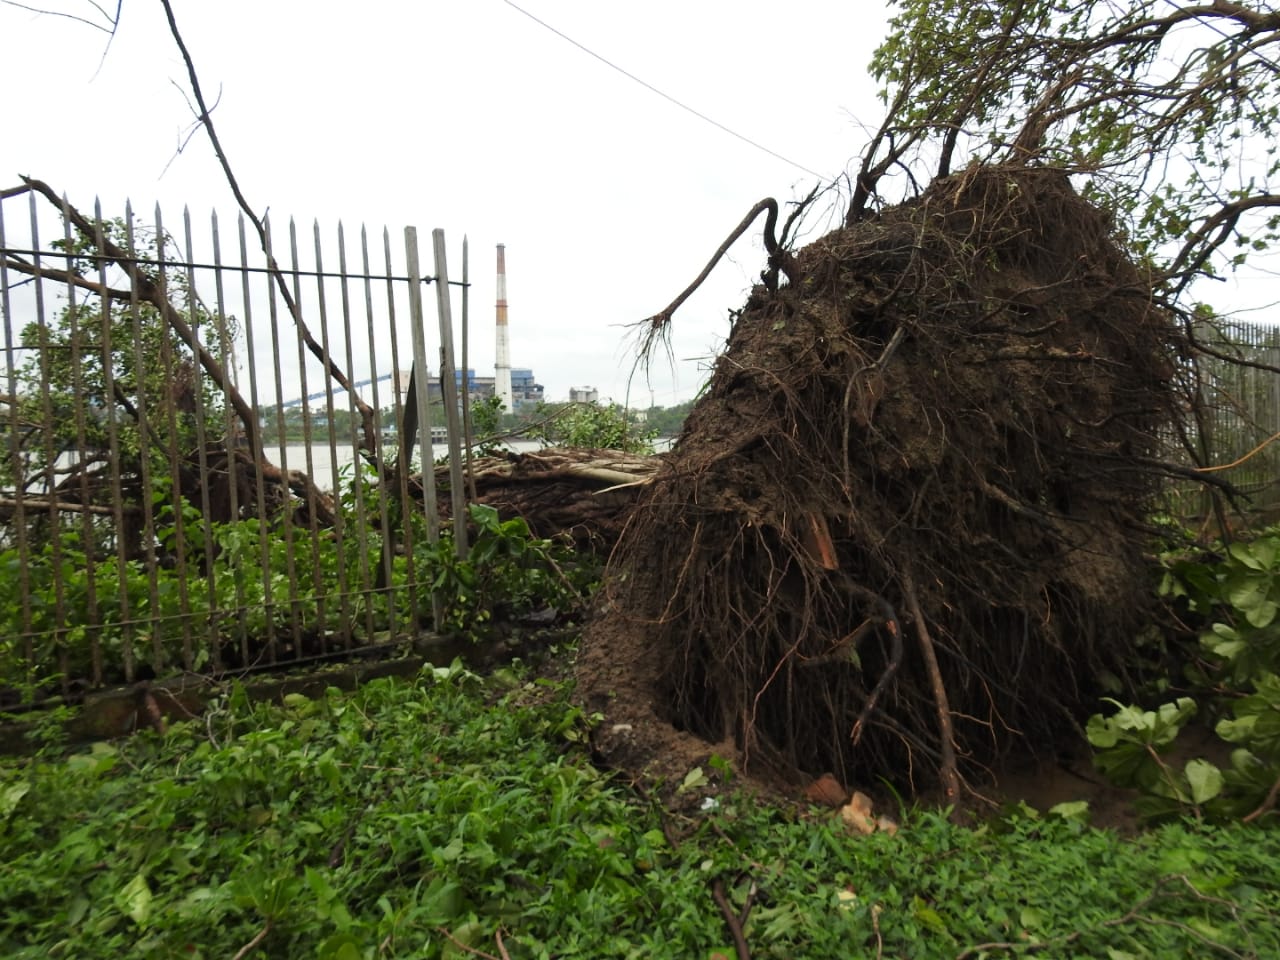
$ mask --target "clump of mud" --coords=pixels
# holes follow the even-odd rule
[[[916,200],[825,236],[788,259],[786,284],[753,290],[678,444],[634,511],[610,565],[600,612],[588,626],[580,658],[579,690],[605,717],[597,746],[615,765],[658,773],[729,741],[744,769],[784,776],[833,772],[844,784],[885,778],[908,789],[956,788],[1014,753],[1051,752],[1096,703],[1095,677],[1121,672],[1147,610],[1146,519],[1159,489],[1161,440],[1180,416],[1174,380],[1185,352],[1180,329],[1154,302],[1149,281],[1113,238],[1109,222],[1054,169],[978,168],[938,181]]]

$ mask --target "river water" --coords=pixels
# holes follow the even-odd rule
[[[279,446],[268,446],[267,455],[277,466],[309,473],[319,488],[330,492],[334,485],[334,474],[335,464],[339,472],[350,467],[355,459],[355,449],[351,443],[340,443],[331,448],[327,443],[319,442],[310,446],[310,466],[307,459],[308,446],[300,443],[286,444],[283,459]],[[503,446],[519,454],[539,450],[544,445],[533,441],[511,441]],[[448,457],[448,446],[442,444],[432,444],[432,460]]]

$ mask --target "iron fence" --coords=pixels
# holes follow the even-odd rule
[[[435,231],[430,273],[421,268],[416,230],[346,233],[237,220],[229,232],[214,217],[197,229],[187,211],[171,230],[158,209],[144,220],[127,205],[122,216],[85,215],[41,183],[0,193],[0,291],[4,360],[0,392],[0,710],[91,687],[186,671],[215,675],[342,656],[403,641],[432,621],[431,589],[422,571],[439,538],[434,483],[422,483],[415,451],[444,443],[458,472],[463,448],[453,358],[451,293],[467,281],[463,241],[463,281],[449,283],[443,233]],[[438,405],[428,402],[427,342],[440,345]],[[453,484],[456,549],[465,550],[461,472]],[[435,287],[439,336],[427,336],[423,286]]]
[[[1280,367],[1280,325],[1232,320],[1199,321],[1194,328],[1197,352],[1194,385],[1199,409],[1189,425],[1191,431],[1175,454],[1181,454],[1186,462],[1206,465],[1245,496],[1239,505],[1266,518],[1280,505],[1280,390],[1280,377],[1274,371]],[[1197,482],[1172,483],[1169,492],[1174,513],[1184,518],[1208,517],[1211,489]]]

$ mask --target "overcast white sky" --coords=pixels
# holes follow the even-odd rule
[[[551,399],[564,399],[571,385],[593,385],[621,402],[632,360],[623,326],[655,313],[685,287],[754,202],[768,195],[785,201],[806,194],[816,178],[692,116],[581,51],[500,0],[341,3],[324,0],[175,0],[175,11],[209,99],[221,96],[214,121],[249,202],[279,223],[293,215],[307,231],[315,218],[323,229],[389,226],[395,239],[404,225],[445,229],[455,279],[463,232],[470,237],[474,368],[492,372],[495,243],[506,243],[513,366],[532,367]],[[642,4],[581,0],[518,0],[521,7],[618,65],[741,134],[830,179],[848,169],[881,115],[865,66],[886,28],[883,5],[812,0],[649,0]],[[7,92],[0,152],[0,186],[16,185],[20,173],[44,179],[85,209],[99,196],[107,213],[119,213],[126,197],[144,211],[159,201],[170,224],[187,204],[198,220],[214,209],[231,218],[236,206],[202,132],[174,159],[191,123],[185,71],[157,0],[124,0],[120,28],[100,69],[106,35],[74,21],[0,5],[0,88]],[[739,242],[711,280],[675,317],[674,369],[655,368],[651,399],[663,406],[693,397],[728,329],[727,311],[741,306],[764,261],[757,235]],[[31,4],[91,17],[86,0],[30,0]],[[649,386],[634,384],[631,405],[649,405]]]

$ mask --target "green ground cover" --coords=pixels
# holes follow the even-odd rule
[[[1280,956],[1280,831],[1259,826],[1171,822],[1129,840],[1066,818],[1015,813],[977,828],[958,827],[936,812],[907,810],[898,835],[853,836],[827,811],[773,806],[727,789],[700,815],[669,815],[594,768],[583,745],[588,722],[561,687],[504,672],[485,681],[454,668],[277,706],[254,705],[234,691],[205,719],[69,753],[51,741],[37,756],[0,762],[0,955],[7,957],[361,958],[392,957],[734,957],[735,951],[715,890],[738,916],[751,957],[1069,957]],[[688,778],[692,790],[706,794],[723,773],[718,764]]]

